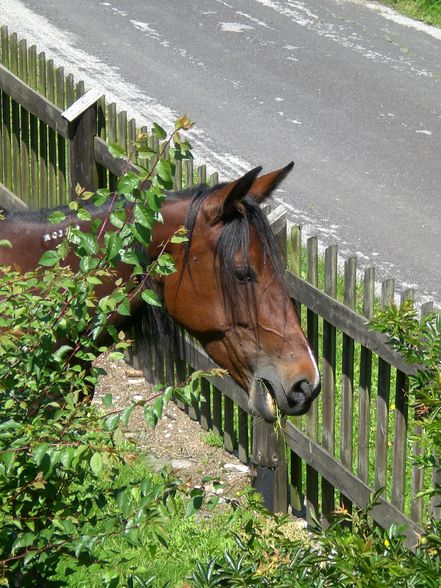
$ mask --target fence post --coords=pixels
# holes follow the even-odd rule
[[[263,502],[266,508],[273,512],[287,512],[288,502],[288,481],[284,439],[282,427],[278,431],[274,425],[263,421],[261,417],[253,417],[253,432],[252,459],[254,474],[252,485],[263,497]]]
[[[102,93],[96,90],[90,90],[73,103],[69,108],[62,113],[62,116],[69,121],[70,149],[70,179],[71,195],[72,197],[77,183],[91,192],[98,188],[98,177],[97,166],[95,161],[94,144],[94,137],[98,134],[97,123],[97,110],[98,106],[97,101],[101,97]]]

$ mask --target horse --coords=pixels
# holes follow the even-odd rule
[[[153,261],[161,249],[173,256],[177,272],[154,278],[154,286],[160,296],[166,317],[198,340],[210,358],[227,372],[247,393],[250,412],[269,422],[275,422],[279,411],[284,415],[301,415],[307,412],[320,391],[320,377],[316,362],[301,326],[293,303],[287,292],[284,279],[285,269],[278,246],[266,217],[260,206],[272,193],[293,167],[292,163],[283,168],[263,175],[259,166],[236,180],[211,187],[200,185],[186,191],[168,194],[161,208],[163,223],[157,223],[153,229],[151,242],[145,254]],[[34,270],[42,254],[62,241],[69,226],[76,224],[86,231],[88,222],[81,221],[65,206],[66,218],[56,226],[46,221],[50,211],[31,211],[6,213],[0,225],[0,237],[12,243],[12,249],[0,248],[0,265],[14,266],[24,272]],[[188,240],[185,244],[173,242],[170,238],[183,224],[186,228]],[[132,315],[147,306],[139,295],[132,303]],[[89,209],[92,218],[107,216],[108,209],[94,209],[92,204]],[[121,264],[116,269],[124,278],[128,278],[128,269]],[[118,326],[123,328],[127,317],[120,316]],[[156,312],[156,308],[148,307],[148,315]],[[74,266],[77,261],[68,258],[67,262]],[[99,295],[106,295],[102,285]],[[153,329],[151,321],[145,330]]]

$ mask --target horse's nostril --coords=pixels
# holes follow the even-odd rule
[[[295,404],[299,402],[312,399],[313,393],[313,387],[310,382],[306,379],[301,379],[293,385],[288,393],[288,402],[291,404]]]

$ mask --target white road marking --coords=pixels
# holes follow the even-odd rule
[[[270,29],[268,28],[270,28],[268,24],[246,13],[240,11],[236,11],[236,15],[237,14],[246,18],[255,24],[264,28]]]
[[[221,28],[221,30],[225,32],[229,32],[240,33],[246,30],[253,30],[252,26],[240,23],[228,22],[220,22],[219,24]]]

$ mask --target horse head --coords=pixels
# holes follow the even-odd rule
[[[169,249],[176,262],[177,272],[163,280],[163,297],[169,315],[199,340],[208,354],[217,364],[226,369],[234,380],[248,392],[250,410],[270,422],[277,418],[277,407],[284,415],[298,415],[306,413],[319,392],[320,380],[317,366],[284,283],[284,267],[278,247],[268,222],[260,207],[290,170],[293,163],[283,169],[258,177],[261,168],[254,169],[236,181],[219,185],[213,188],[199,188],[187,206],[185,219],[189,240],[185,249],[175,244],[170,244]]]

